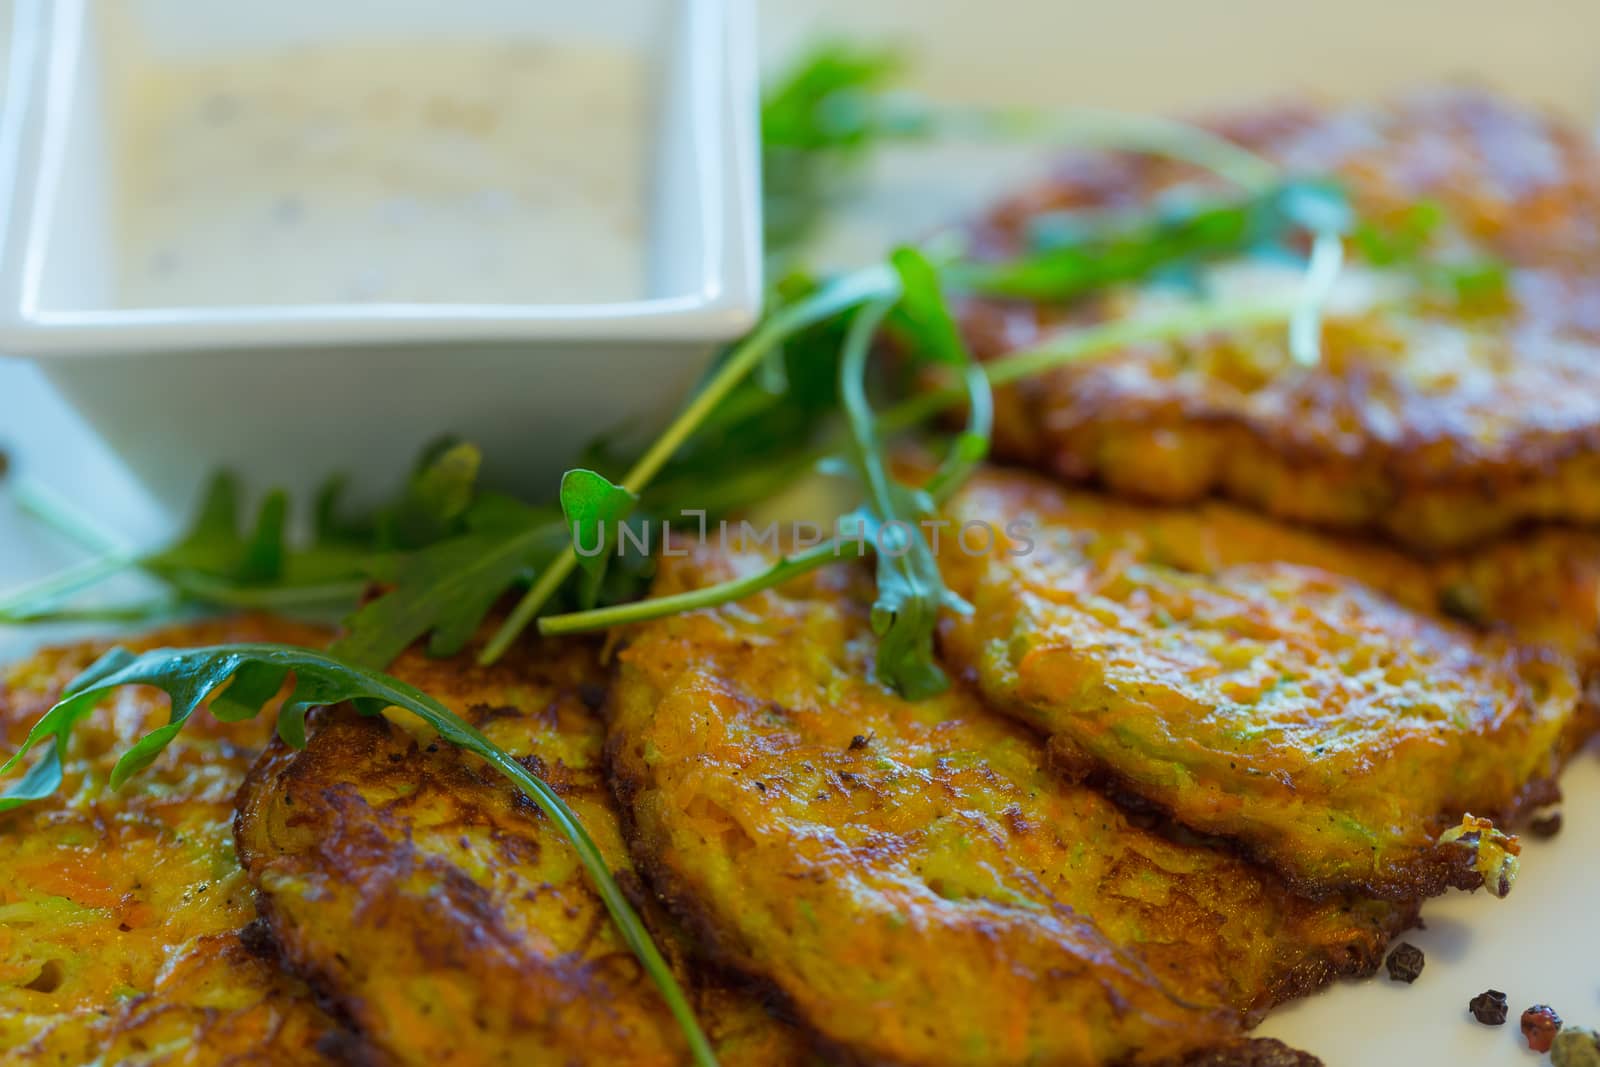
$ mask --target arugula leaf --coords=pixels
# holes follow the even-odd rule
[[[242,535],[238,526],[238,493],[236,479],[225,473],[213,478],[198,515],[188,532],[174,546],[136,561],[140,568],[166,582],[180,594],[179,603],[238,608],[262,607],[277,610],[311,610],[352,605],[366,582],[360,568],[363,553],[352,544],[319,541],[299,550],[289,548],[287,539],[288,497],[280,490],[264,497],[248,537]]]
[[[476,494],[476,483],[482,460],[481,452],[476,445],[447,438],[433,443],[425,449],[396,503],[379,514],[378,525],[380,545],[390,548],[415,548],[436,542],[459,531],[459,521],[464,517]]]
[[[1126,349],[1130,345],[1168,341],[1215,331],[1287,324],[1293,311],[1292,305],[1277,303],[1189,307],[1158,318],[1121,319],[1056,335],[1038,345],[981,365],[990,386],[1005,386],[1061,367]],[[863,554],[868,546],[864,529],[860,538],[843,537],[785,557],[765,571],[678,594],[561,615],[544,615],[538,620],[541,634],[567,634],[604,630],[737,601],[822,566]],[[928,390],[903,400],[875,419],[877,427],[887,432],[912,429],[970,398],[966,388]],[[946,606],[962,611],[959,601]]]
[[[932,115],[913,105],[892,106],[886,90],[900,75],[904,66],[896,53],[835,42],[819,45],[803,56],[764,98],[761,117],[765,235],[769,256],[781,257],[810,235],[831,203],[843,179],[863,161],[870,149],[883,142],[925,138],[933,129]]]
[[[342,498],[347,486],[347,478],[343,475],[334,475],[326,480],[316,492],[313,507],[313,535],[319,543],[355,542],[362,540],[371,534],[370,524],[364,520],[347,518],[342,513]]]
[[[315,495],[313,539],[302,547],[289,543],[289,498],[281,491],[270,492],[263,499],[247,535],[239,527],[240,495],[236,479],[224,471],[211,479],[193,523],[170,547],[142,557],[115,552],[0,599],[0,617],[12,621],[47,621],[78,616],[147,619],[196,607],[265,610],[319,614],[353,609],[373,574],[392,575],[397,566],[392,553],[422,548],[465,533],[468,512],[480,495],[475,483],[482,456],[476,445],[445,439],[427,447],[394,502],[358,519],[339,514],[343,479],[330,479]],[[133,566],[166,583],[176,596],[132,606],[83,610],[60,606],[65,596]]]
[[[238,524],[238,486],[236,478],[228,471],[214,474],[205,491],[195,519],[189,530],[172,547],[146,557],[140,562],[143,569],[159,575],[168,575],[182,570],[216,574],[231,571],[239,561],[241,546]]]
[[[413,552],[391,554],[372,561],[367,568],[373,578],[391,588],[359,609],[346,622],[346,632],[332,647],[339,656],[370,667],[384,667],[413,642],[429,634],[428,653],[437,656],[454,655],[465,646],[501,595],[545,565],[567,543],[564,523],[549,509],[523,508],[521,515],[507,506],[503,498],[492,498],[479,514],[469,517],[469,532]]]
[[[689,507],[705,511],[710,519],[766,500],[808,472],[815,462],[814,446],[837,414],[837,369],[847,321],[840,315],[799,328],[774,347],[762,366],[780,368],[768,374],[748,376],[713,409],[642,495],[642,508],[650,514],[672,516]],[[779,307],[803,302],[823,288],[816,278],[795,272],[777,281],[772,298]]]
[[[941,294],[938,272],[923,252],[911,246],[900,246],[892,251],[889,259],[900,281],[901,291],[897,322],[914,336],[917,346],[916,354],[946,366],[962,367],[971,361],[964,339]]]
[[[575,468],[564,473],[560,490],[560,503],[584,577],[579,596],[581,607],[588,608],[594,605],[619,534],[618,528],[638,503],[639,496],[589,469]]]
[[[715,1055],[673,973],[623,893],[604,858],[574,812],[545,782],[441,703],[407,683],[328,654],[283,645],[245,644],[207,648],[157,650],[136,656],[121,648],[111,650],[69,686],[62,699],[35,724],[22,746],[0,769],[1,777],[21,763],[35,747],[48,744],[44,755],[0,796],[0,813],[48,796],[59,790],[66,751],[73,728],[114,689],[129,685],[155,686],[171,699],[170,721],[137,741],[119,757],[109,781],[117,789],[161,754],[210,694],[223,690],[211,704],[212,713],[233,722],[255,716],[287,682],[291,687],[279,710],[278,732],[291,746],[304,747],[304,716],[309,707],[349,702],[362,714],[375,715],[392,706],[417,716],[450,744],[481,757],[530,798],[569,841],[622,936],[660,992],[683,1031],[697,1064],[715,1065]]]
[[[285,527],[288,511],[288,496],[283,490],[274,490],[263,499],[253,533],[243,544],[241,556],[236,569],[238,580],[244,584],[261,584],[274,581],[283,575],[285,563]]]
[[[1337,185],[1298,179],[1240,197],[1209,201],[1172,195],[1150,211],[1055,214],[1034,222],[1030,250],[1007,261],[955,263],[946,270],[953,285],[982,295],[1036,301],[1065,301],[1108,286],[1138,281],[1166,269],[1234,256],[1256,247],[1281,244],[1290,230],[1336,230],[1348,223],[1348,208]]]

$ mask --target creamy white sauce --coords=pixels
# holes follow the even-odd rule
[[[110,113],[117,127],[118,300],[125,307],[360,302],[582,303],[638,298],[645,288],[646,63],[638,54],[562,43],[420,40],[406,43],[311,46],[231,55],[222,59],[129,61],[114,80]]]

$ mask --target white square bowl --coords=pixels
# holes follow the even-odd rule
[[[269,5],[218,5],[205,0],[15,0],[4,123],[0,125],[0,194],[9,202],[0,263],[0,353],[33,360],[160,503],[183,508],[206,472],[221,465],[255,483],[304,491],[331,472],[347,473],[362,491],[381,492],[402,474],[423,442],[453,432],[483,444],[492,480],[523,491],[550,492],[555,474],[586,442],[621,425],[644,432],[668,416],[720,345],[750,328],[761,298],[756,75],[751,11],[743,0],[600,0],[580,5],[488,0],[350,2],[285,0]],[[635,301],[591,304],[385,303],[158,308],[115,307],[111,284],[113,158],[100,59],[113,9],[162,55],[328,40],[385,40],[440,33],[580,39],[644,50],[654,71],[644,297]]]

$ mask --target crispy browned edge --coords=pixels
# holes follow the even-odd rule
[[[1373,448],[1377,458],[1348,459],[1331,449],[1317,454],[1291,446],[1274,427],[1198,409],[1197,403],[1180,404],[1156,417],[1131,418],[1114,407],[1106,408],[1093,425],[1106,438],[1158,430],[1190,441],[1186,448],[1223,453],[1252,445],[1258,465],[1271,474],[1242,488],[1233,486],[1219,468],[1190,492],[1141,492],[1126,485],[1113,485],[1106,462],[1077,453],[1065,435],[1047,429],[1055,404],[1043,390],[1018,383],[996,397],[997,420],[1012,427],[997,434],[996,455],[1063,481],[1153,504],[1188,507],[1209,499],[1227,500],[1283,521],[1336,533],[1386,538],[1422,557],[1440,557],[1487,544],[1539,525],[1583,524],[1597,517],[1583,510],[1564,515],[1541,514],[1526,506],[1502,507],[1501,493],[1533,477],[1557,483],[1600,458],[1600,427],[1572,433],[1556,445],[1544,445],[1544,461],[1534,464],[1516,442],[1485,456],[1481,449],[1458,469],[1423,477],[1411,474],[1401,458],[1423,452],[1429,443],[1409,439]],[[1274,505],[1263,486],[1321,480],[1329,487],[1355,482],[1370,468],[1376,468],[1388,491],[1387,505],[1355,520],[1290,511]],[[1442,530],[1436,515],[1453,508],[1457,515],[1473,514]],[[1459,446],[1460,436],[1446,439]]]
[[[326,996],[313,983],[305,982],[311,993],[313,1002],[335,1025],[319,1039],[316,1048],[318,1052],[332,1061],[354,1067],[386,1067],[385,1059],[365,1043],[343,1006]],[[272,934],[264,908],[266,897],[258,893],[256,897],[257,917],[238,931],[237,936],[245,951],[282,972],[306,980],[290,964]],[[235,822],[237,824],[237,800]]]
[[[1441,895],[1449,889],[1472,891],[1483,888],[1482,875],[1473,868],[1474,854],[1466,847],[1449,851],[1434,848],[1391,877],[1366,879],[1346,884],[1335,884],[1299,877],[1267,849],[1253,847],[1248,841],[1232,838],[1213,843],[1213,847],[1224,847],[1252,863],[1271,869],[1296,895],[1319,902],[1347,893],[1418,907],[1422,900]],[[1071,781],[1088,785],[1112,797],[1121,807],[1172,818],[1170,809],[1142,795],[1137,783],[1083,754],[1073,740],[1055,733],[1047,739],[1048,763],[1059,775]],[[1511,827],[1524,820],[1535,809],[1561,801],[1562,795],[1555,776],[1531,780],[1506,810],[1470,813],[1492,819],[1498,827]],[[1449,829],[1450,821],[1440,817],[1435,833]]]
[[[344,1049],[353,1063],[378,1065],[390,1062],[382,1049],[355,1020],[350,993],[343,991],[329,971],[295,957],[278,933],[289,922],[271,895],[257,889],[256,899],[260,925],[252,932],[263,951],[270,951],[287,971],[298,976],[311,988],[319,1006],[344,1022],[351,1036]],[[275,737],[247,774],[235,797],[234,836],[248,877],[251,866],[244,846],[246,813],[281,774],[293,775],[299,752]],[[356,715],[348,706],[315,709],[307,721],[308,744],[313,742],[333,715]],[[494,909],[466,902],[463,910],[473,912],[488,929],[499,929]],[[457,883],[440,886],[449,892],[481,892],[481,886]],[[359,739],[369,744],[376,738],[368,732]],[[370,722],[373,729],[383,728],[379,722]],[[500,936],[510,938],[509,934],[501,931]]]
[[[325,973],[296,965],[274,932],[276,909],[271,896],[257,889],[255,895],[257,918],[240,931],[240,937],[253,954],[271,961],[282,970],[301,979],[310,990],[317,1006],[337,1022],[339,1027],[325,1052],[331,1058],[356,1067],[385,1067],[389,1061],[382,1051],[371,1044],[356,1024],[345,1001],[337,996]],[[245,839],[242,830],[245,809],[251,797],[264,787],[276,760],[293,751],[276,733],[246,774],[235,793],[232,831],[241,866],[249,879],[249,867],[242,844]],[[308,736],[312,736],[318,722],[330,712],[327,708],[312,709],[306,723]]]

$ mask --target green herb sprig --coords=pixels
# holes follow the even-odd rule
[[[1325,202],[1342,203],[1342,193],[1322,182],[1278,181],[1264,190],[1251,190],[1239,196],[1204,200],[1189,196],[1171,198],[1148,211],[1055,215],[1036,223],[1031,250],[1005,261],[957,264],[950,268],[950,284],[982,295],[1034,301],[1066,301],[1093,291],[1146,278],[1165,270],[1235,256],[1259,246],[1280,243],[1288,230],[1320,228],[1327,220],[1321,208]]]
[[[291,551],[283,535],[287,501],[270,494],[248,536],[232,526],[231,487],[218,486],[191,534],[171,549],[139,563],[171,586],[179,604],[289,610],[352,602],[357,591],[376,580],[380,594],[350,617],[338,652],[375,668],[424,635],[436,655],[458,650],[498,596],[526,585],[523,596],[479,655],[491,663],[552,603],[587,609],[637,591],[638,565],[611,581],[608,551],[579,557],[572,535],[696,508],[728,510],[752,503],[803,471],[815,455],[812,438],[843,399],[837,385],[847,318],[869,302],[900,301],[886,324],[914,359],[940,364],[963,377],[967,406],[978,422],[989,418],[989,381],[962,353],[959,331],[942,307],[944,289],[1006,290],[995,279],[1031,280],[1016,291],[1037,299],[1063,299],[1122,280],[1128,282],[1180,257],[1215,254],[1264,229],[1268,208],[1298,226],[1293,186],[1282,186],[1273,165],[1207,132],[1166,120],[1086,114],[1044,121],[1015,113],[948,110],[886,92],[898,65],[887,55],[831,45],[810,57],[766,99],[763,143],[786,164],[768,169],[770,201],[795,193],[818,213],[832,196],[827,181],[814,181],[887,142],[935,135],[1030,136],[1165,155],[1207,168],[1244,189],[1246,200],[1146,222],[1124,218],[1089,229],[1090,238],[1039,253],[1049,261],[976,264],[901,250],[894,261],[823,282],[785,279],[773,308],[754,333],[731,348],[662,437],[631,465],[597,461],[569,472],[560,497],[561,511],[479,506],[472,483],[478,464],[470,446],[446,445],[427,453],[399,500],[361,523],[335,522],[332,503],[319,501],[318,537],[308,549]],[[931,486],[935,496],[949,491],[986,451],[987,429],[975,424],[957,439],[954,457]],[[880,492],[874,502],[881,512],[907,509]],[[1297,317],[1314,316],[1319,301],[1307,298]],[[785,194],[783,174],[800,175]]]
[[[1295,303],[1267,302],[1187,309],[1154,318],[1121,320],[1063,333],[1040,344],[984,364],[979,369],[991,388],[1003,387],[1043,373],[1138,344],[1165,341],[1221,330],[1288,324],[1294,315]],[[540,616],[539,633],[551,636],[603,631],[741,600],[833,563],[863,555],[868,544],[864,538],[844,537],[784,556],[764,571],[690,591],[584,611]],[[965,385],[920,393],[875,416],[878,433],[889,434],[910,430],[961,404],[970,402],[970,391]]]
[[[927,109],[908,101],[897,104],[888,92],[904,70],[904,60],[893,51],[864,48],[845,42],[831,42],[816,47],[766,94],[761,113],[763,179],[764,232],[770,258],[780,266],[817,228],[847,178],[877,149],[890,142],[925,140],[933,131],[933,118]]]
[[[713,374],[658,439],[618,483],[609,483],[614,491],[637,498],[677,452],[766,357],[790,337],[867,302],[895,294],[898,284],[891,270],[874,268],[845,276],[823,286],[800,301],[781,308],[768,317],[749,337],[734,347]],[[479,662],[492,663],[501,656],[578,566],[578,556],[570,543],[542,572],[483,650]],[[566,515],[569,524],[583,523],[590,517],[581,512]]]
[[[879,678],[911,699],[921,699],[947,689],[948,681],[933,653],[933,636],[940,611],[946,607],[967,610],[966,605],[945,590],[933,553],[921,532],[921,521],[932,518],[933,500],[926,493],[891,479],[865,386],[866,362],[872,339],[893,304],[878,301],[857,312],[847,340],[840,375],[840,392],[852,439],[854,461],[868,497],[868,504],[849,518],[861,535],[873,542],[877,563],[877,593],[872,609],[872,627],[878,639],[876,668]]]
[[[458,534],[477,495],[476,479],[482,456],[475,445],[446,439],[426,447],[404,486],[389,503],[356,520],[340,515],[341,481],[332,479],[316,495],[312,536],[308,544],[293,546],[288,535],[290,502],[284,491],[271,491],[262,498],[248,527],[240,529],[241,495],[237,479],[226,472],[215,475],[204,491],[193,522],[169,547],[147,554],[124,552],[86,534],[76,517],[62,515],[46,500],[36,500],[27,488],[13,488],[32,513],[98,548],[98,558],[0,598],[0,622],[48,621],[60,616],[59,605],[69,596],[131,568],[162,581],[170,595],[144,606],[150,614],[166,614],[187,608],[222,608],[337,617],[353,609],[383,559],[395,553],[416,550]],[[99,614],[121,610],[137,616],[139,608],[100,609]]]

